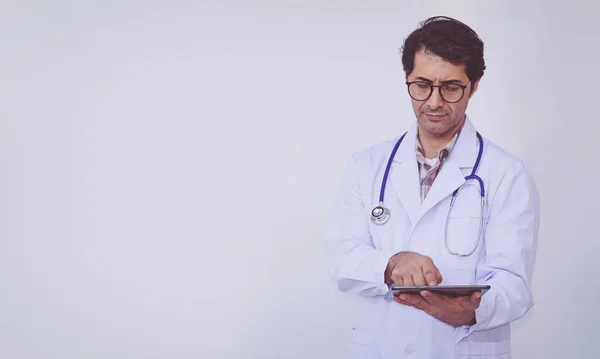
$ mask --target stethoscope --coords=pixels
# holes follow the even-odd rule
[[[485,200],[485,190],[483,180],[476,174],[482,157],[483,149],[483,140],[480,134],[476,132],[477,137],[479,141],[479,148],[477,158],[471,174],[465,177],[466,181],[473,179],[479,183],[481,199],[481,212],[479,229],[477,239],[474,246],[470,251],[462,252],[456,252],[449,249],[447,241],[448,219],[450,216],[457,196],[460,190],[465,187],[460,187],[453,192],[449,210],[445,223],[444,238],[444,243],[447,251],[452,255],[467,256],[474,253],[479,243],[483,228]],[[388,160],[381,186],[379,201],[379,205],[373,208],[371,212],[371,219],[374,224],[381,225],[385,224],[390,219],[390,212],[388,208],[383,205],[386,185],[389,172],[391,165],[396,153],[406,134],[406,132],[396,143]]]

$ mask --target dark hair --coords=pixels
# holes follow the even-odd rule
[[[414,31],[406,38],[402,47],[402,62],[406,76],[413,72],[414,66],[415,54],[422,49],[429,53],[434,54],[451,63],[457,65],[464,64],[466,74],[471,82],[471,90],[475,84],[482,76],[486,67],[483,55],[484,44],[475,31],[465,24],[457,20],[443,16],[436,16],[427,19],[420,23],[420,27]]]

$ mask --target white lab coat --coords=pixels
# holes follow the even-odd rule
[[[525,164],[484,138],[484,150],[478,173],[485,185],[484,230],[476,251],[468,257],[449,255],[444,244],[443,235],[452,192],[464,183],[476,160],[479,145],[474,126],[468,117],[453,150],[440,171],[426,199],[421,204],[418,165],[415,152],[416,123],[408,132],[396,154],[390,170],[383,204],[390,209],[391,217],[385,225],[374,225],[370,219],[372,208],[377,205],[386,164],[397,139],[354,153],[348,165],[333,207],[326,234],[326,246],[330,271],[340,291],[353,294],[358,301],[351,337],[349,358],[373,359],[414,358],[442,359],[449,358],[511,358],[510,322],[522,317],[532,306],[531,281],[536,251],[539,222],[539,199],[535,184]],[[413,251],[431,257],[443,276],[442,284],[490,284],[492,289],[482,296],[480,308],[476,311],[477,324],[473,326],[452,327],[417,309],[384,299],[389,287],[384,282],[384,271],[390,257],[399,251]],[[468,181],[452,212],[449,245],[451,249],[466,249],[474,243],[452,234],[459,232],[470,238],[478,228],[481,209],[476,181]]]

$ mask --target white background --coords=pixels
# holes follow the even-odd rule
[[[479,131],[528,163],[537,179],[542,200],[542,223],[534,284],[536,307],[513,327],[514,358],[596,358],[599,319],[598,228],[599,173],[597,155],[599,126],[599,37],[593,1],[487,1],[193,1],[2,1],[0,4],[0,358],[74,359],[79,358],[344,358],[353,298],[337,293],[327,271],[323,242],[324,227],[333,196],[350,153],[401,134],[414,120],[404,83],[399,49],[404,38],[426,17],[441,14],[456,17],[473,27],[484,40],[488,68],[468,111]]]

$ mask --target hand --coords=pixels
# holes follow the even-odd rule
[[[452,298],[427,291],[422,291],[421,295],[415,294],[404,294],[394,297],[394,301],[398,303],[411,306],[424,311],[439,320],[454,327],[465,325],[472,325],[476,323],[475,310],[479,307],[481,299],[481,292],[477,291],[469,296],[464,296]]]
[[[438,269],[433,263],[430,257],[424,256],[414,252],[399,252],[390,258],[385,273],[385,283],[389,285],[394,284],[398,286],[413,286],[436,285],[442,281],[442,276]]]

